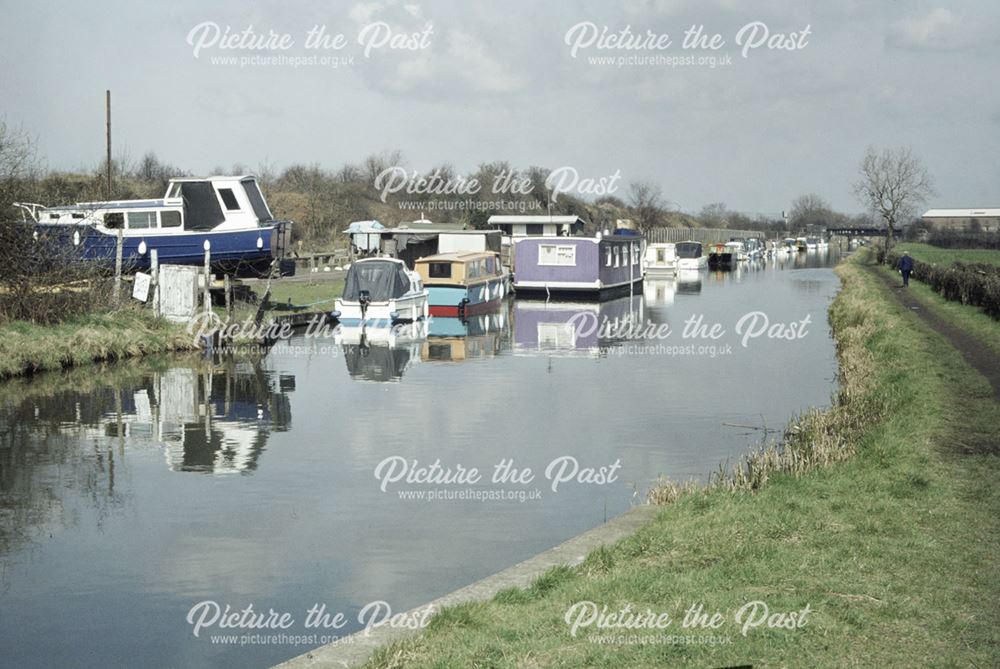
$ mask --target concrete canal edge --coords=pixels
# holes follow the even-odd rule
[[[520,563],[410,610],[407,615],[416,613],[431,606],[436,613],[445,607],[464,603],[489,600],[502,590],[513,587],[525,587],[548,569],[559,565],[573,566],[581,563],[590,552],[602,545],[611,544],[631,534],[653,519],[660,509],[652,504],[636,507],[598,527],[581,534]],[[368,631],[362,630],[334,643],[319,647],[278,665],[273,669],[338,669],[359,666],[369,659],[376,649],[397,639],[420,632],[419,631],[382,626]]]

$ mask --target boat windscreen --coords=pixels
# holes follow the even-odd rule
[[[212,229],[224,221],[225,217],[220,206],[213,187],[211,183],[206,181],[182,182],[181,187],[185,213],[184,218],[187,230],[208,230]]]
[[[675,244],[675,251],[678,258],[697,258],[702,256],[702,246],[700,243],[690,242],[683,242]]]
[[[346,277],[343,295],[343,300],[354,302],[359,301],[360,291],[364,290],[368,291],[370,300],[374,302],[381,302],[400,297],[409,290],[410,282],[403,264],[386,260],[367,260],[352,265]]]
[[[273,218],[255,181],[251,180],[244,180],[242,184],[258,221],[262,222],[269,221]]]

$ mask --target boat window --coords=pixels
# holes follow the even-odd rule
[[[193,230],[204,230],[211,229],[225,220],[225,216],[220,206],[212,185],[204,180],[196,182],[182,182],[181,194],[184,199],[184,218],[186,229]]]
[[[111,229],[124,228],[124,214],[120,212],[105,213],[103,217],[105,227]]]
[[[233,191],[231,188],[219,188],[218,191],[221,198],[227,210],[232,211],[239,211],[240,207]]]
[[[255,181],[251,180],[246,180],[241,182],[253,210],[259,221],[269,221],[273,218]]]
[[[429,262],[428,276],[431,278],[451,278],[451,263],[443,262]]]
[[[608,248],[605,248],[606,256],[606,267],[610,267],[612,263],[612,252],[610,247],[606,247]]]
[[[614,260],[613,267],[620,267],[620,252],[617,246],[613,248],[613,254]]]
[[[492,275],[496,274],[496,268],[495,257],[491,256],[486,259],[486,270],[487,274]]]
[[[658,263],[663,263],[666,261],[665,254],[665,249],[657,249],[656,254],[656,258]]]
[[[547,244],[539,246],[539,265],[562,265],[573,266],[576,264],[575,259],[576,245],[551,245]]]
[[[128,229],[143,229],[156,228],[157,223],[156,212],[127,212]]]
[[[168,211],[160,211],[160,227],[163,228],[180,227],[182,223],[181,214],[179,211],[166,210]]]
[[[475,262],[470,262],[466,267],[466,279],[479,278],[479,265]]]
[[[173,183],[169,188],[166,197],[171,198],[181,197],[181,183]]]
[[[532,235],[539,236],[543,234],[544,230],[544,226],[541,224],[526,224],[526,235]]]

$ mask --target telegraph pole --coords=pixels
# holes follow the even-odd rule
[[[106,92],[106,200],[112,199],[112,158],[111,135],[111,93],[109,89]]]

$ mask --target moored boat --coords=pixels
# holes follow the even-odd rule
[[[685,241],[675,244],[675,250],[678,258],[677,263],[678,271],[682,270],[701,269],[707,267],[707,259],[703,254],[703,246],[701,242],[691,241]]]
[[[408,269],[403,261],[386,257],[374,257],[359,260],[352,264],[346,276],[342,297],[335,301],[335,310],[331,314],[341,325],[349,327],[389,327],[397,323],[417,321],[425,318],[428,314],[427,292],[418,273]]]
[[[677,272],[677,257],[674,243],[652,243],[647,246],[643,261],[643,266],[646,276],[651,278],[656,277],[671,277]]]
[[[727,243],[718,243],[709,245],[708,250],[708,266],[713,269],[733,269],[741,259],[743,252],[743,248],[741,243],[732,241]]]
[[[486,312],[496,308],[506,294],[507,270],[501,266],[499,254],[491,252],[456,252],[437,254],[416,260],[415,268],[428,292],[429,313],[433,316],[458,317]]]
[[[610,297],[616,294],[628,293],[632,287],[642,282],[643,274],[641,265],[642,239],[636,236],[614,234],[591,237],[526,237],[514,238],[514,289],[520,293],[560,293],[565,295]]]

